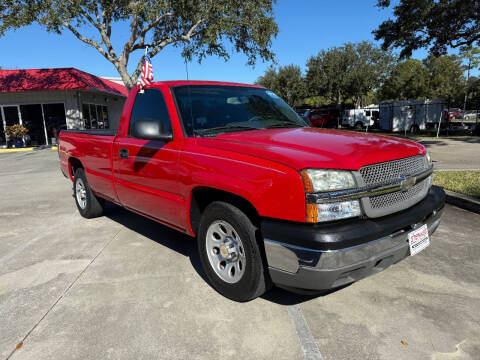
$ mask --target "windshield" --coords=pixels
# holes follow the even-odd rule
[[[189,85],[172,88],[187,136],[214,136],[220,133],[260,129],[286,127],[303,127],[307,126],[304,120],[280,98],[272,92],[266,89],[234,86],[202,85]]]

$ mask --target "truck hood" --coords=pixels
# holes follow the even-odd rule
[[[282,128],[245,131],[224,134],[208,138],[198,138],[198,145],[226,151],[239,153],[283,164],[298,170],[306,168],[321,168],[357,170],[366,165],[422,154],[426,151],[424,146],[414,141],[387,136],[369,134],[338,130],[330,130],[314,128]]]

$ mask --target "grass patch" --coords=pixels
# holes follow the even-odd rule
[[[433,181],[435,185],[441,186],[448,190],[463,194],[477,198],[480,198],[480,170],[468,170],[464,171],[437,171],[434,173],[434,177]]]

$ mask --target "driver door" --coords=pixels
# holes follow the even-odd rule
[[[170,142],[140,139],[133,137],[130,130],[137,119],[156,119],[160,122],[163,129],[172,129],[170,118],[163,93],[160,89],[150,88],[141,93],[137,93],[133,106],[130,118],[128,135],[124,137],[117,137],[113,149],[114,174],[118,198],[124,206],[158,220],[183,229],[185,225],[185,221],[181,215],[184,211],[185,198],[179,194],[178,175],[178,164],[179,152],[176,148],[174,139]]]

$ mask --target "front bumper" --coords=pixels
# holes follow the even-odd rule
[[[445,194],[442,188],[432,186],[426,198],[408,209],[388,216],[374,219],[355,219],[327,224],[302,224],[272,220],[263,220],[261,227],[271,280],[277,285],[290,288],[314,290],[326,290],[342,286],[381,271],[409,255],[408,232],[427,223],[430,236],[436,230],[442,217],[445,200]]]

